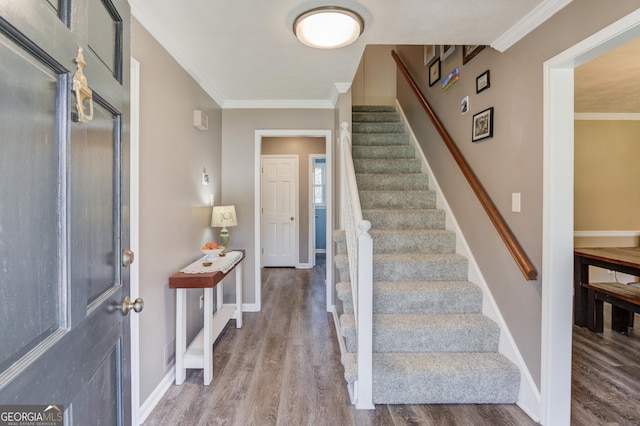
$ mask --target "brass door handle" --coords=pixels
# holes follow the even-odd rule
[[[125,268],[129,266],[134,262],[135,258],[134,252],[127,248],[123,250],[122,259],[122,264]]]
[[[75,61],[77,64],[77,69],[73,76],[72,89],[74,91],[76,98],[77,120],[84,123],[91,121],[93,118],[93,106],[92,91],[89,86],[86,77],[83,72],[83,70],[87,65],[84,59],[82,47],[78,47],[78,52]]]

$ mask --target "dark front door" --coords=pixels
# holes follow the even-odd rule
[[[0,404],[41,405],[63,405],[69,424],[89,425],[94,424],[117,425],[131,423],[128,317],[123,315],[120,305],[128,294],[129,274],[122,255],[128,246],[128,191],[129,7],[126,0],[1,0],[0,9]],[[84,115],[79,113],[73,80],[79,64],[75,60],[80,47],[83,52],[87,87],[79,91]]]

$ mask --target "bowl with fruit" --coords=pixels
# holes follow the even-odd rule
[[[217,256],[221,254],[224,248],[225,247],[221,246],[214,242],[209,242],[202,246],[201,251],[209,257],[212,257]]]

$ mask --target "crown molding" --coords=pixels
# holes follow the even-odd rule
[[[640,121],[640,113],[574,113],[574,120],[604,121]]]
[[[504,52],[550,18],[560,10],[569,4],[573,0],[545,0],[529,13],[521,19],[513,26],[491,43],[491,47],[500,52]]]

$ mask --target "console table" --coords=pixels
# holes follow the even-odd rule
[[[245,257],[245,250],[233,250],[242,253],[240,260],[229,270],[225,272],[217,271],[193,274],[181,272],[173,274],[169,279],[169,288],[177,290],[176,299],[176,354],[175,381],[176,385],[180,385],[184,382],[187,368],[204,370],[204,385],[209,385],[213,377],[213,343],[220,334],[230,319],[235,319],[237,328],[242,328],[242,262]],[[187,295],[187,289],[204,289],[204,327],[188,346],[186,345]],[[236,294],[236,300],[234,304],[224,304],[223,279],[235,270]],[[212,316],[213,308],[213,288],[216,288],[217,303],[216,312]]]

